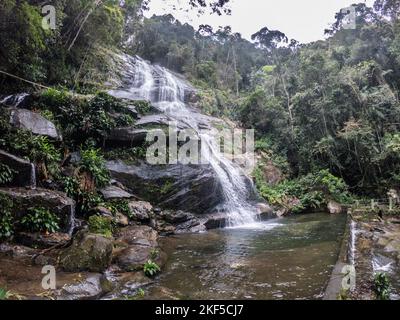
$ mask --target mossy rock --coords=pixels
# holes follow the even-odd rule
[[[112,257],[113,245],[113,240],[104,236],[96,234],[87,233],[84,231],[79,231],[75,237],[72,245],[61,253],[60,260],[60,265],[65,271],[72,272],[90,271],[91,272],[103,272],[110,266]]]

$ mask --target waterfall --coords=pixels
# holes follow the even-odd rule
[[[36,177],[36,169],[35,164],[31,163],[30,183],[30,187],[33,189],[36,189],[37,184]]]
[[[75,228],[75,206],[71,206],[71,209],[69,217],[68,226],[68,230],[67,232],[69,236],[72,236],[73,232]]]
[[[20,93],[22,94],[10,95],[5,97],[0,100],[0,104],[3,104],[9,107],[17,108],[29,95],[28,93]]]
[[[189,90],[194,90],[185,81],[165,68],[155,65],[153,65],[140,58],[125,55],[122,57],[126,64],[124,72],[124,82],[122,88],[117,90],[111,90],[110,94],[120,98],[124,98],[134,100],[149,100],[153,106],[173,119],[180,123],[183,123],[196,132],[201,142],[201,157],[207,161],[214,171],[221,185],[224,197],[221,204],[216,210],[226,213],[228,220],[228,225],[232,227],[242,225],[251,224],[257,222],[257,210],[248,202],[249,186],[246,182],[247,178],[240,167],[224,156],[219,149],[219,145],[210,130],[206,131],[202,130],[202,128],[211,126],[205,124],[206,120],[206,116],[202,115],[188,107],[185,102],[185,92]]]
[[[350,264],[354,266],[355,264],[356,247],[357,233],[356,227],[356,223],[353,219],[350,224],[350,241],[349,260]]]

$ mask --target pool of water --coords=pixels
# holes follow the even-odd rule
[[[169,258],[166,266],[154,285],[149,288],[149,298],[156,298],[161,287],[184,299],[321,299],[338,255],[346,219],[345,215],[329,215],[325,213],[313,213],[311,214],[294,216],[236,228],[216,230],[200,234],[179,235],[162,239],[162,246]]]

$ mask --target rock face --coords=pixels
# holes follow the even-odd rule
[[[263,203],[258,203],[256,206],[258,213],[261,219],[265,219],[276,218],[277,216],[272,208],[272,207],[267,204]]]
[[[338,203],[332,200],[330,200],[327,206],[329,213],[334,214],[338,214],[343,213],[343,207]]]
[[[100,192],[103,196],[105,200],[120,199],[128,199],[133,197],[133,195],[120,188],[116,186],[109,186],[105,188],[100,190]]]
[[[43,189],[34,189],[30,190],[23,188],[0,188],[0,193],[4,194],[11,198],[14,204],[13,209],[13,214],[17,220],[26,215],[29,208],[42,207],[48,209],[60,218],[60,227],[67,232],[71,227],[72,219],[74,215],[75,207],[75,201],[67,197],[65,193]]]
[[[132,193],[136,194],[145,200],[155,202],[155,204],[165,208],[180,210],[203,214],[211,210],[218,205],[223,197],[221,186],[214,172],[210,166],[206,165],[183,165],[179,164],[175,165],[161,166],[150,165],[143,163],[136,165],[128,165],[121,161],[111,161],[106,164],[113,179],[118,181],[128,188]]]
[[[206,228],[208,230],[213,229],[224,228],[227,224],[227,218],[225,214],[212,214],[206,216],[202,223]]]
[[[111,131],[106,139],[107,145],[114,146],[116,145],[121,146],[126,146],[130,147],[141,146],[146,141],[146,137],[148,132],[149,131],[141,129],[137,129],[130,127],[125,127],[121,128],[116,128]]]
[[[79,231],[76,235],[71,246],[63,251],[60,257],[60,265],[65,271],[74,272],[86,271],[95,272],[102,272],[106,270],[111,263],[113,247],[113,240],[97,234],[91,234],[84,231]]]
[[[30,131],[34,134],[47,136],[54,139],[61,140],[61,136],[58,133],[56,128],[54,124],[37,113],[24,109],[15,109],[11,111],[10,124],[20,129],[24,129]]]
[[[12,186],[23,187],[29,187],[36,188],[35,168],[33,164],[23,159],[19,158],[4,151],[0,150],[0,162],[6,165],[16,172],[13,180],[8,184]]]

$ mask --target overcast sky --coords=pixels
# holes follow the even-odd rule
[[[229,25],[232,26],[234,32],[240,32],[245,38],[250,39],[251,35],[266,25],[270,29],[276,29],[285,33],[289,38],[293,38],[303,43],[319,40],[324,38],[324,31],[334,20],[335,13],[346,7],[354,3],[365,2],[369,5],[373,4],[374,0],[260,0],[231,0],[230,8],[232,9],[232,16],[222,16],[206,14],[198,16],[196,11],[188,10],[188,0],[151,0],[150,5],[150,10],[144,14],[149,17],[155,14],[159,15],[171,13],[182,22],[186,22],[193,25],[196,30],[200,24],[208,24],[214,27]],[[178,10],[173,10],[174,5]]]

